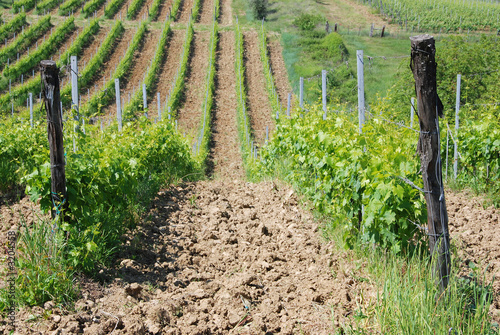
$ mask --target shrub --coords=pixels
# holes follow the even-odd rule
[[[323,17],[319,15],[305,14],[301,14],[300,16],[293,21],[293,24],[303,31],[309,31],[313,30],[316,26],[318,24],[322,21],[323,21]]]
[[[265,18],[267,14],[268,0],[251,0],[249,1],[252,12],[255,19],[261,20]]]
[[[348,56],[348,50],[343,42],[342,38],[339,34],[334,32],[329,34],[325,36],[322,45],[325,50],[326,48],[326,53],[328,58],[334,59],[334,61],[346,59]]]

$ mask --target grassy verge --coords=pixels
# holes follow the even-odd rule
[[[347,262],[356,263],[369,260],[367,268],[357,269],[353,277],[372,284],[375,296],[374,303],[370,303],[369,296],[359,296],[355,298],[360,301],[357,309],[349,316],[348,321],[337,329],[337,334],[369,334],[373,333],[394,334],[499,334],[498,324],[492,322],[487,312],[492,301],[492,286],[476,268],[472,268],[467,278],[452,272],[447,290],[443,293],[439,292],[429,271],[430,263],[427,250],[421,247],[402,255],[398,255],[369,246],[358,244],[349,255]],[[343,230],[339,227],[335,228],[327,223],[323,231],[328,239],[336,241],[336,245],[341,246]],[[453,244],[452,267],[456,269],[461,261],[457,255],[456,249]],[[322,219],[328,221],[323,215]]]

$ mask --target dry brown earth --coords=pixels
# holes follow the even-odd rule
[[[258,35],[256,31],[243,32],[244,44],[244,55],[245,77],[245,83],[247,88],[248,110],[248,114],[256,143],[259,147],[263,145],[266,137],[266,125],[271,131],[273,123],[271,110],[267,93],[263,67],[260,55],[259,42]]]

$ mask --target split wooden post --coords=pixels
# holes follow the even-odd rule
[[[415,107],[415,99],[413,96],[411,99],[411,108],[410,123],[410,127],[413,128]]]
[[[442,116],[442,104],[437,94],[435,51],[435,42],[432,36],[425,34],[411,37],[411,67],[415,81],[415,87],[417,99],[417,106],[420,129],[420,133],[417,150],[420,156],[425,196],[428,212],[428,230],[430,250],[432,262],[432,274],[441,292],[445,290],[448,284],[451,267],[449,247],[448,217],[446,207],[442,175],[442,167],[440,153],[439,121],[437,116]]]
[[[65,162],[63,138],[63,126],[60,109],[59,69],[54,61],[46,60],[40,61],[40,68],[42,87],[42,95],[47,116],[47,122],[48,138],[50,150],[51,178],[51,196],[53,205],[51,213],[53,219],[59,218],[60,213],[67,213],[68,205],[66,190],[65,169]],[[66,216],[63,214],[60,218],[64,221]]]

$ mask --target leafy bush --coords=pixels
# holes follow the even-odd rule
[[[22,26],[27,24],[26,19],[26,14],[24,13],[20,13],[8,22],[3,25],[0,26],[0,41],[2,41],[6,38],[9,38],[22,27]]]
[[[323,22],[323,17],[319,15],[305,14],[301,14],[300,16],[296,18],[293,22],[293,24],[303,31],[313,31],[317,24],[319,24],[322,20]]]
[[[335,224],[343,227],[345,243],[352,248],[358,241],[365,243],[373,243],[398,253],[408,248],[418,230],[411,222],[426,223],[426,208],[423,195],[402,180],[407,179],[417,185],[421,185],[420,164],[414,154],[418,136],[412,131],[389,124],[374,116],[363,128],[363,133],[359,135],[357,122],[351,115],[340,112],[323,121],[321,105],[314,105],[309,108],[310,112],[301,117],[298,110],[292,118],[280,118],[274,136],[269,145],[262,150],[261,172],[273,174],[277,166],[285,166],[286,179],[301,189],[317,208],[334,219]]]
[[[261,20],[267,17],[268,0],[249,0],[250,7],[252,11],[254,18],[260,20]]]
[[[333,32],[325,36],[322,45],[326,52],[326,56],[334,61],[343,60],[344,58],[348,58],[349,54],[341,36],[337,33]]]

